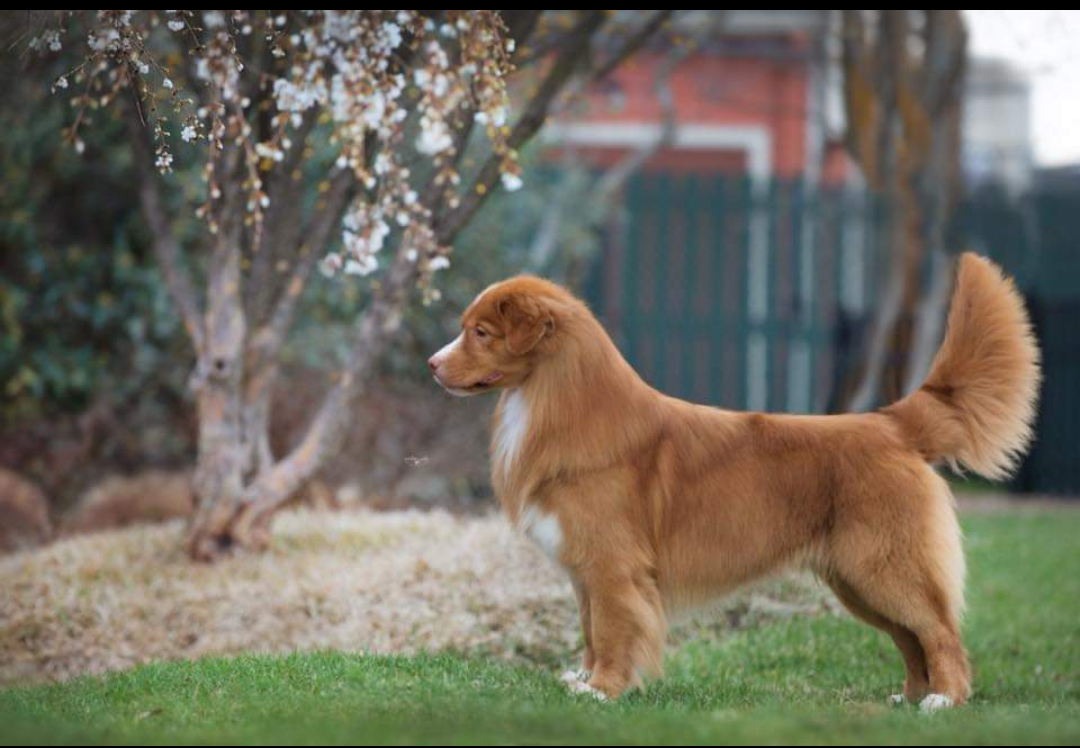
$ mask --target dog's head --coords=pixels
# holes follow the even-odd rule
[[[551,352],[557,327],[557,311],[568,295],[558,286],[536,278],[520,277],[492,285],[474,300],[461,317],[461,334],[430,358],[428,364],[437,382],[452,394],[459,396],[473,395],[493,389],[519,386],[528,376],[541,358]]]

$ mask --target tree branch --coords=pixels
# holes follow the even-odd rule
[[[651,17],[634,33],[625,39],[621,45],[603,62],[589,70],[584,78],[587,85],[601,81],[630,56],[640,49],[669,19],[675,13],[673,9],[655,11]]]
[[[276,509],[317,472],[326,454],[340,442],[356,402],[364,392],[393,335],[400,327],[412,286],[415,282],[416,265],[406,259],[405,246],[403,242],[388,272],[374,292],[370,303],[356,323],[349,357],[337,382],[331,387],[303,439],[287,456],[262,473],[246,491],[248,507],[237,519],[234,531],[240,537],[250,536],[253,530],[267,521]]]
[[[583,18],[567,36],[562,51],[552,64],[546,76],[507,139],[508,147],[516,149],[533,136],[545,122],[555,98],[576,69],[589,50],[589,40],[604,22],[603,11],[592,10],[586,12]],[[449,245],[479,208],[500,176],[501,155],[492,153],[473,181],[473,187],[462,198],[459,206],[437,222],[436,232],[440,243]]]
[[[140,207],[151,233],[151,246],[161,272],[166,289],[176,308],[197,355],[201,355],[204,345],[204,333],[199,298],[181,259],[181,250],[173,235],[171,222],[167,215],[157,181],[157,171],[143,125],[137,109],[137,104],[133,101],[126,116],[139,186]]]
[[[309,135],[315,125],[316,117],[310,111],[291,138],[292,144],[282,162],[273,169],[268,177],[266,191],[272,209],[268,211],[259,245],[250,247],[251,267],[246,291],[248,312],[253,323],[260,323],[266,319],[280,290],[280,262],[285,261],[291,265],[302,231],[304,181],[300,172]]]
[[[502,10],[500,13],[507,28],[508,35],[519,48],[532,36],[541,15],[542,10],[518,10]]]
[[[355,179],[352,171],[342,170],[331,179],[329,189],[316,205],[314,213],[307,223],[303,232],[304,239],[297,250],[297,254],[290,273],[270,314],[255,336],[253,344],[260,361],[273,359],[283,343],[291,326],[297,304],[312,270],[319,259],[319,251],[329,243],[333,230],[340,225],[341,217],[351,197]]]
[[[595,186],[598,203],[604,208],[613,202],[615,196],[630,177],[640,169],[654,155],[671,144],[677,133],[677,116],[674,95],[671,89],[671,78],[675,68],[697,49],[704,40],[726,24],[727,12],[722,10],[714,23],[703,24],[688,43],[681,45],[670,53],[657,67],[654,79],[654,91],[660,104],[661,114],[661,130],[656,140],[635,152],[628,154],[604,174]],[[643,39],[640,32],[620,51],[620,59],[624,60],[635,49],[639,48],[648,37],[648,33]],[[659,11],[645,27],[653,29],[649,34],[658,29],[665,19],[657,19],[664,11]],[[605,64],[601,78],[610,72]]]
[[[598,178],[592,186],[590,200],[596,210],[588,224],[593,230],[599,229],[607,220],[625,183],[657,153],[672,143],[677,132],[677,116],[674,97],[671,87],[671,77],[676,67],[699,47],[701,43],[726,23],[726,12],[710,13],[710,18],[717,17],[715,22],[701,25],[690,40],[671,51],[657,67],[653,85],[661,110],[661,129],[656,139],[628,153]],[[544,215],[529,252],[529,271],[542,272],[555,252],[558,241],[564,204],[557,200]],[[636,36],[633,45],[640,47],[644,40]],[[566,149],[568,159],[573,160],[572,150]],[[658,29],[658,24],[644,24]]]

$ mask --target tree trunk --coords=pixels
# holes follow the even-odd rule
[[[203,332],[204,345],[191,380],[196,392],[199,423],[195,487],[198,509],[189,530],[188,547],[192,558],[207,560],[232,544],[229,529],[232,518],[241,508],[244,479],[250,460],[245,432],[245,408],[243,392],[247,328],[241,295],[240,244],[243,232],[232,208],[234,195],[225,197],[223,214],[230,220],[220,222],[208,268],[207,301]]]
[[[198,452],[194,484],[198,509],[189,528],[188,541],[189,554],[196,560],[211,560],[232,545],[231,526],[234,517],[241,507],[243,495],[242,470],[245,459],[242,423],[242,404],[238,393],[226,383],[208,383],[202,385],[198,397]]]
[[[881,304],[875,309],[861,365],[850,374],[833,400],[840,410],[865,410],[903,396],[921,380],[928,350],[935,348],[941,327],[926,321],[941,302],[942,259],[947,251],[947,230],[959,193],[959,130],[966,36],[959,11],[918,11],[924,15],[920,33],[925,52],[915,60],[910,53],[910,11],[880,11],[873,43],[865,33],[863,11],[844,10],[844,67],[849,149],[866,176],[868,185],[883,201],[886,209],[876,248],[888,259]],[[923,304],[922,272],[929,257],[933,276]]]

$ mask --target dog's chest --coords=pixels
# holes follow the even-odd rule
[[[492,452],[493,468],[504,480],[519,459],[529,425],[529,414],[527,404],[519,391],[514,390],[507,395],[503,402],[493,437]],[[558,518],[555,514],[544,509],[527,497],[522,497],[516,523],[518,530],[538,546],[548,557],[557,562],[563,542],[562,532]]]
[[[513,466],[517,459],[523,445],[528,426],[528,409],[524,399],[519,391],[515,390],[508,394],[502,405],[498,423],[494,433],[492,455],[494,467],[505,475]]]
[[[563,542],[562,530],[557,516],[532,503],[527,503],[521,509],[517,522],[518,529],[541,549],[551,560],[558,562]]]

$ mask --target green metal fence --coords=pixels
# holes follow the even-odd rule
[[[1077,496],[1080,492],[1080,189],[1060,189],[1041,191],[1014,200],[989,192],[970,199],[960,218],[961,231],[971,248],[993,257],[1015,276],[1026,297],[1043,353],[1043,381],[1034,445],[1016,480],[1017,489]]]
[[[590,277],[587,296],[625,354],[646,380],[666,393],[728,408],[794,412],[825,412],[841,374],[859,357],[880,284],[883,259],[874,239],[882,208],[866,195],[840,190],[807,190],[801,181],[753,183],[749,179],[651,174],[632,179],[625,191],[624,208]],[[1046,194],[1013,201],[987,193],[966,203],[958,223],[958,246],[969,246],[1002,262],[1028,296],[1045,349],[1046,385],[1036,447],[1017,483],[1023,489],[1080,493],[1080,350],[1074,321],[1080,311],[1080,202],[1075,195]]]

